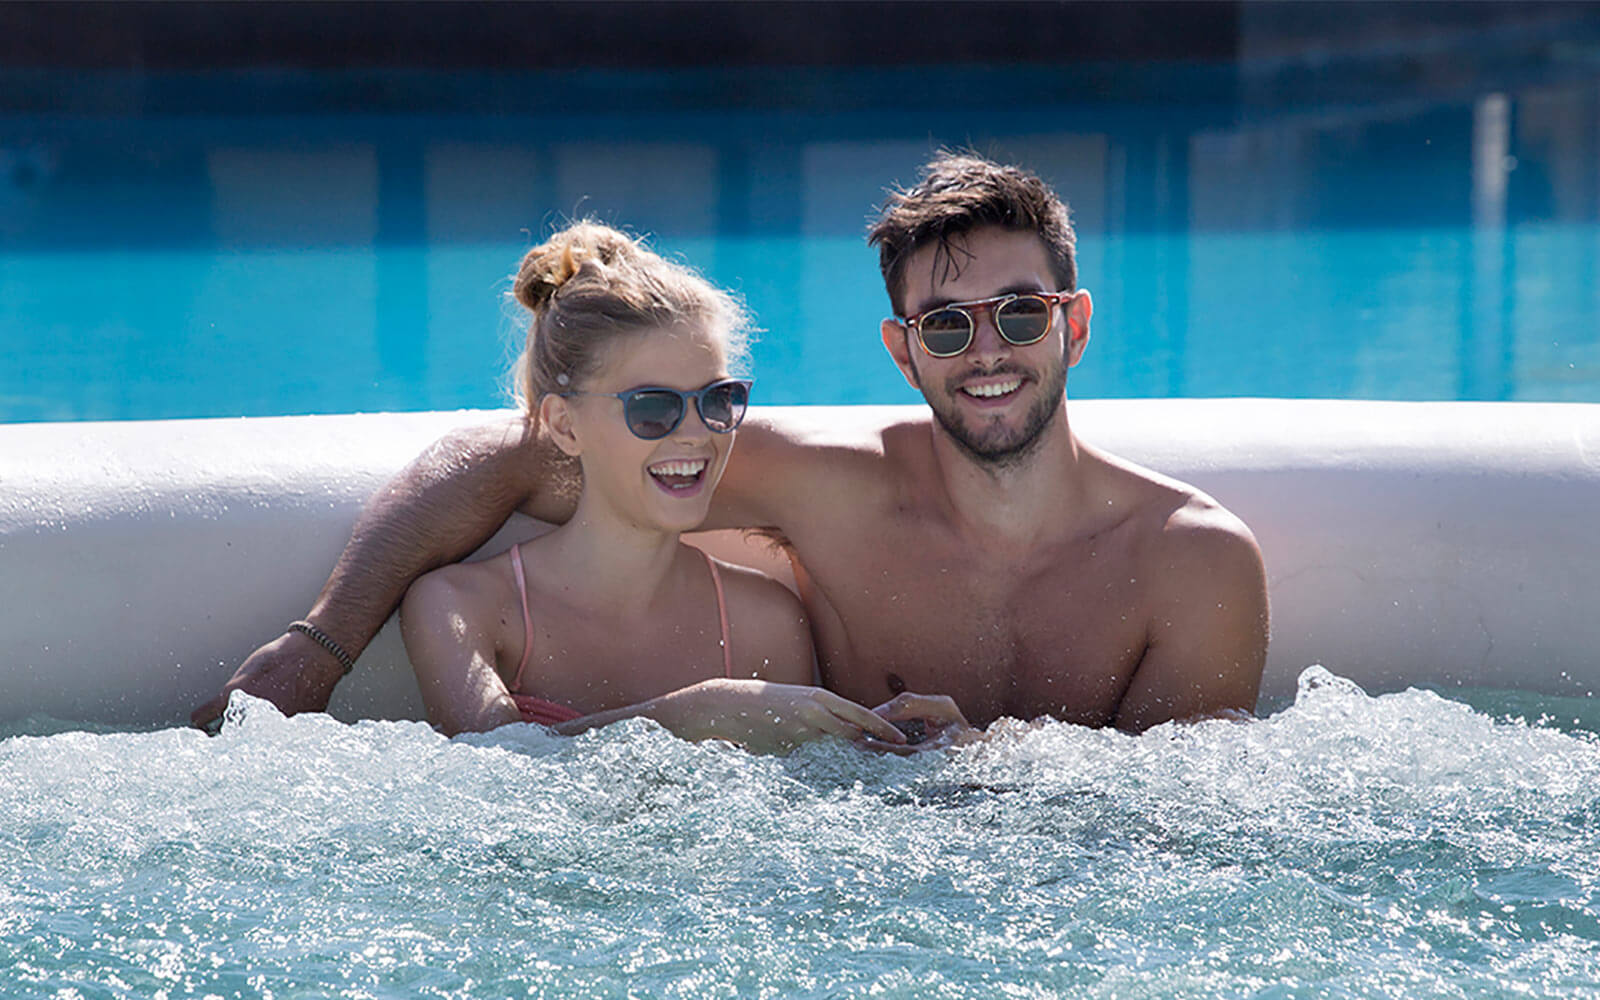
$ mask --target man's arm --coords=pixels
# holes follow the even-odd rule
[[[1254,711],[1266,657],[1269,628],[1267,587],[1260,551],[1251,533],[1241,522],[1217,506],[1180,510],[1169,522],[1149,572],[1160,582],[1150,612],[1150,633],[1147,648],[1119,708],[1114,724],[1121,729],[1136,733],[1168,721]]]
[[[527,422],[515,417],[495,424],[455,431],[436,442],[376,493],[363,509],[350,540],[306,618],[354,658],[358,656],[394,610],[409,585],[424,572],[464,557],[488,539],[519,506],[542,519],[559,522],[569,517],[576,498],[573,465],[557,448],[536,436]],[[274,702],[283,712],[324,711],[343,670],[333,655],[306,635],[291,630],[254,651],[217,695],[192,713],[193,724],[205,729],[219,719],[231,692],[237,688]]]
[[[775,417],[753,408],[739,431],[727,465],[714,495],[709,512],[700,530],[774,527],[788,531],[792,519],[827,510],[838,504],[848,467],[840,467],[839,454],[875,448],[879,428],[868,424],[839,427],[836,422],[815,423],[791,412]]]

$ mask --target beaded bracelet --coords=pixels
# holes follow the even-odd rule
[[[314,624],[305,620],[298,620],[288,624],[288,630],[301,632],[322,646],[340,662],[345,676],[354,669],[355,661],[339,644]]]

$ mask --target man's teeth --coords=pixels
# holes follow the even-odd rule
[[[963,391],[971,395],[979,397],[997,397],[1011,392],[1019,388],[1022,382],[1021,378],[1017,378],[998,383],[971,385],[963,387]]]
[[[704,470],[708,462],[704,458],[694,460],[678,460],[659,463],[650,466],[649,470],[653,475],[664,476],[696,476]]]

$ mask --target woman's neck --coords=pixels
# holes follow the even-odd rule
[[[648,605],[667,583],[680,549],[680,533],[641,525],[593,502],[586,492],[571,520],[543,538],[543,547],[550,558],[565,570],[563,586],[570,599],[596,608],[615,603],[620,609],[636,611]]]

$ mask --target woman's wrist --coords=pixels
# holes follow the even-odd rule
[[[645,703],[641,712],[681,738],[695,741],[719,736],[718,725],[725,713],[719,711],[716,705],[709,703],[709,696],[714,693],[721,678],[699,682],[657,697]]]

